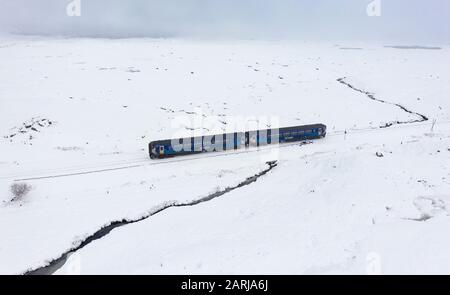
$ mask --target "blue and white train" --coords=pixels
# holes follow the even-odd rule
[[[167,140],[152,141],[149,145],[149,150],[150,158],[154,159],[158,159],[170,157],[208,152],[219,151],[236,150],[241,148],[262,146],[267,145],[317,139],[325,137],[327,129],[325,125],[321,124],[308,125],[290,127],[275,129],[271,129],[243,132],[239,132],[224,134],[210,135],[195,137],[191,137]]]

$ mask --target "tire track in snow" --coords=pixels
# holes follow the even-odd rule
[[[169,202],[149,212],[137,219],[130,220],[126,219],[111,222],[110,224],[103,227],[83,240],[76,243],[73,247],[62,254],[57,258],[49,261],[46,265],[35,269],[30,269],[21,274],[26,275],[48,275],[54,273],[63,266],[71,254],[83,248],[92,242],[99,239],[103,238],[116,228],[135,223],[145,220],[167,209],[175,207],[189,207],[213,200],[239,188],[249,185],[257,181],[261,177],[265,175],[277,166],[277,161],[266,162],[269,167],[254,175],[247,178],[236,186],[226,188],[220,191],[211,194],[205,197],[191,201],[192,202],[179,203],[175,201]]]
[[[396,103],[389,102],[375,97],[374,94],[364,90],[357,88],[344,80],[348,77],[338,78],[337,81],[342,84],[345,85],[353,90],[361,93],[367,96],[369,99],[386,104],[393,105],[410,114],[418,116],[419,118],[415,120],[403,121],[394,121],[387,123],[384,125],[380,126],[380,128],[386,128],[390,127],[394,125],[406,124],[424,122],[429,120],[430,119],[426,116],[417,112],[412,111],[408,109],[404,106],[400,104]]]

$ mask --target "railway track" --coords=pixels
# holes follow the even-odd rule
[[[154,166],[175,163],[186,162],[203,159],[232,156],[244,154],[254,153],[276,149],[305,145],[305,142],[295,142],[277,145],[272,145],[256,148],[251,148],[243,150],[218,152],[201,154],[176,158],[156,160],[151,160],[146,156],[139,158],[103,163],[92,166],[74,166],[48,170],[30,171],[19,174],[1,175],[0,180],[11,180],[15,182],[58,178],[101,173],[123,170],[132,169],[149,166]],[[347,134],[362,134],[372,132],[388,132],[389,130],[422,127],[435,125],[437,126],[450,124],[450,121],[442,121],[434,123],[430,122],[419,122],[394,126],[389,129],[377,127],[354,128],[345,130],[334,130],[328,132],[327,137],[332,137],[341,136]],[[306,142],[308,144],[313,142]]]
[[[218,152],[208,153],[190,156],[179,157],[168,159],[152,160],[146,157],[144,157],[140,160],[127,163],[113,167],[109,163],[105,163],[106,166],[110,166],[109,168],[102,166],[98,166],[97,168],[85,169],[77,169],[79,171],[67,172],[66,168],[61,168],[60,172],[50,173],[43,173],[40,175],[32,175],[35,173],[32,171],[19,175],[10,175],[0,176],[0,179],[11,179],[15,182],[48,179],[66,177],[114,171],[137,168],[141,167],[152,166],[174,163],[185,162],[203,159],[213,158],[260,152],[280,148],[284,148],[292,146],[300,146],[311,143],[313,142],[308,141],[306,142],[299,142],[255,148],[251,148],[243,150]],[[30,175],[28,176],[23,176],[24,175]]]

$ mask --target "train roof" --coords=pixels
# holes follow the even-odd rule
[[[300,129],[305,130],[309,129],[322,128],[326,128],[326,125],[319,123],[318,124],[302,125],[297,126],[285,127],[278,128],[276,129],[286,131],[291,130],[296,130]],[[150,144],[167,144],[171,143],[172,140],[186,139],[190,139],[193,137],[182,137],[184,138],[179,138],[160,140],[150,142]],[[233,135],[236,133],[245,133],[243,132],[235,132],[231,133],[223,133],[208,135],[195,136],[194,138],[200,138],[205,136],[226,135]],[[264,129],[249,131],[245,131],[248,132],[253,132],[271,130],[275,130],[271,128],[267,128],[269,129]]]
[[[308,129],[322,128],[326,128],[326,125],[319,123],[319,124],[301,125],[297,126],[285,127],[278,128],[281,130],[299,129],[305,130]]]

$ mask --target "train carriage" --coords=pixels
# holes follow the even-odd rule
[[[196,137],[191,137],[167,140],[154,141],[149,144],[149,154],[152,159],[159,158],[163,158],[209,152],[214,152],[239,149],[249,147],[255,147],[274,144],[300,141],[321,138],[326,136],[326,126],[322,124],[309,125],[289,127],[277,129],[271,129],[232,133],[224,134],[208,135]]]

